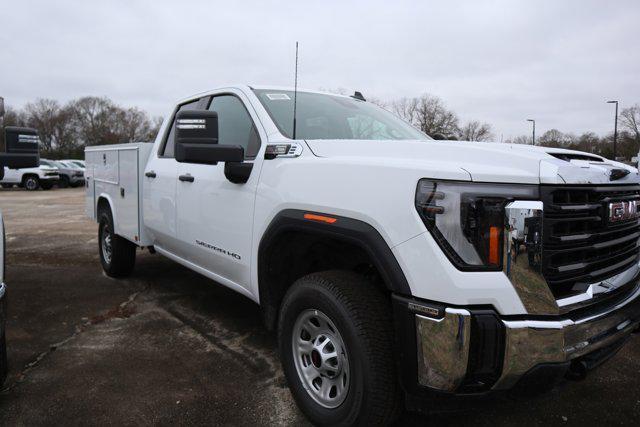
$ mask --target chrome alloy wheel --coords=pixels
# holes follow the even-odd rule
[[[37,179],[30,177],[26,179],[25,184],[25,188],[30,191],[33,191],[37,189],[38,185]]]
[[[112,254],[112,236],[110,230],[109,224],[105,223],[102,229],[102,254],[104,259],[107,264],[111,264]]]
[[[292,336],[292,347],[296,370],[301,381],[308,394],[320,405],[326,408],[335,408],[342,404],[348,393],[350,383],[347,351],[340,333],[331,320],[323,312],[313,309],[309,309],[300,313],[295,323]]]

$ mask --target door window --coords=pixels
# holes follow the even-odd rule
[[[222,95],[213,97],[209,110],[214,111],[218,114],[218,130],[219,136],[218,143],[228,145],[240,145],[245,149],[245,158],[255,158],[260,146],[260,141],[258,133],[250,116],[240,99],[232,95]]]
[[[160,157],[164,157],[173,158],[175,149],[175,114],[172,120],[171,127],[160,153]],[[176,113],[179,111],[193,110],[206,109],[206,103],[209,98],[205,97],[180,105]]]

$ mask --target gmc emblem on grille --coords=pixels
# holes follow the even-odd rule
[[[626,201],[609,203],[609,222],[616,222],[630,220],[638,217],[638,207],[640,204],[637,199],[630,201]]]

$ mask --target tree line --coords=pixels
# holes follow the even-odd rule
[[[136,107],[126,108],[119,106],[108,98],[88,96],[73,100],[63,105],[52,99],[39,99],[26,105],[20,109],[7,108],[4,118],[4,126],[22,126],[36,128],[41,140],[41,153],[43,157],[58,158],[84,158],[84,147],[93,145],[112,144],[137,141],[148,141],[154,139],[162,122],[162,117],[151,117],[144,111]]]
[[[88,96],[73,100],[63,105],[52,99],[39,99],[19,109],[8,108],[4,120],[5,126],[25,126],[37,129],[41,139],[43,156],[55,158],[68,157],[83,157],[84,146],[154,140],[162,122],[162,117],[151,117],[144,111],[136,107],[124,108],[105,97]],[[473,141],[491,141],[496,139],[491,124],[475,120],[462,123],[456,113],[448,107],[442,99],[427,93],[417,97],[401,98],[390,102],[372,98],[368,100],[383,107],[429,135],[439,134],[447,139]],[[536,140],[536,145],[574,149],[601,155],[608,158],[613,158],[613,132],[602,137],[590,131],[579,135],[552,129],[541,134]],[[622,109],[619,118],[619,130],[617,144],[617,156],[629,159],[637,154],[640,148],[640,104]],[[506,143],[532,144],[532,135],[523,135],[503,141]],[[345,94],[344,88],[330,91]]]
[[[427,94],[418,97],[410,98],[403,98],[389,103],[373,100],[378,104],[389,110],[429,135],[440,134],[449,139],[472,141],[486,141],[495,140],[491,125],[474,120],[461,124],[455,112],[449,109],[440,98]],[[613,158],[613,146],[614,132],[601,137],[593,132],[585,132],[580,135],[562,132],[557,129],[550,129],[535,139],[536,145],[549,147],[573,149],[597,154],[607,158]],[[636,104],[630,107],[622,109],[618,118],[617,156],[628,160],[637,155],[640,149],[640,104]],[[532,134],[506,139],[504,143],[532,144]]]

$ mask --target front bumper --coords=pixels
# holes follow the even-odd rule
[[[552,371],[556,377],[563,377],[575,363],[587,368],[612,355],[640,324],[640,286],[636,288],[626,299],[614,305],[574,318],[569,315],[555,317],[551,320],[515,319],[499,316],[491,309],[456,308],[397,297],[394,301],[394,307],[401,349],[403,383],[409,392],[425,389],[448,393],[465,394],[511,389],[523,380]]]

